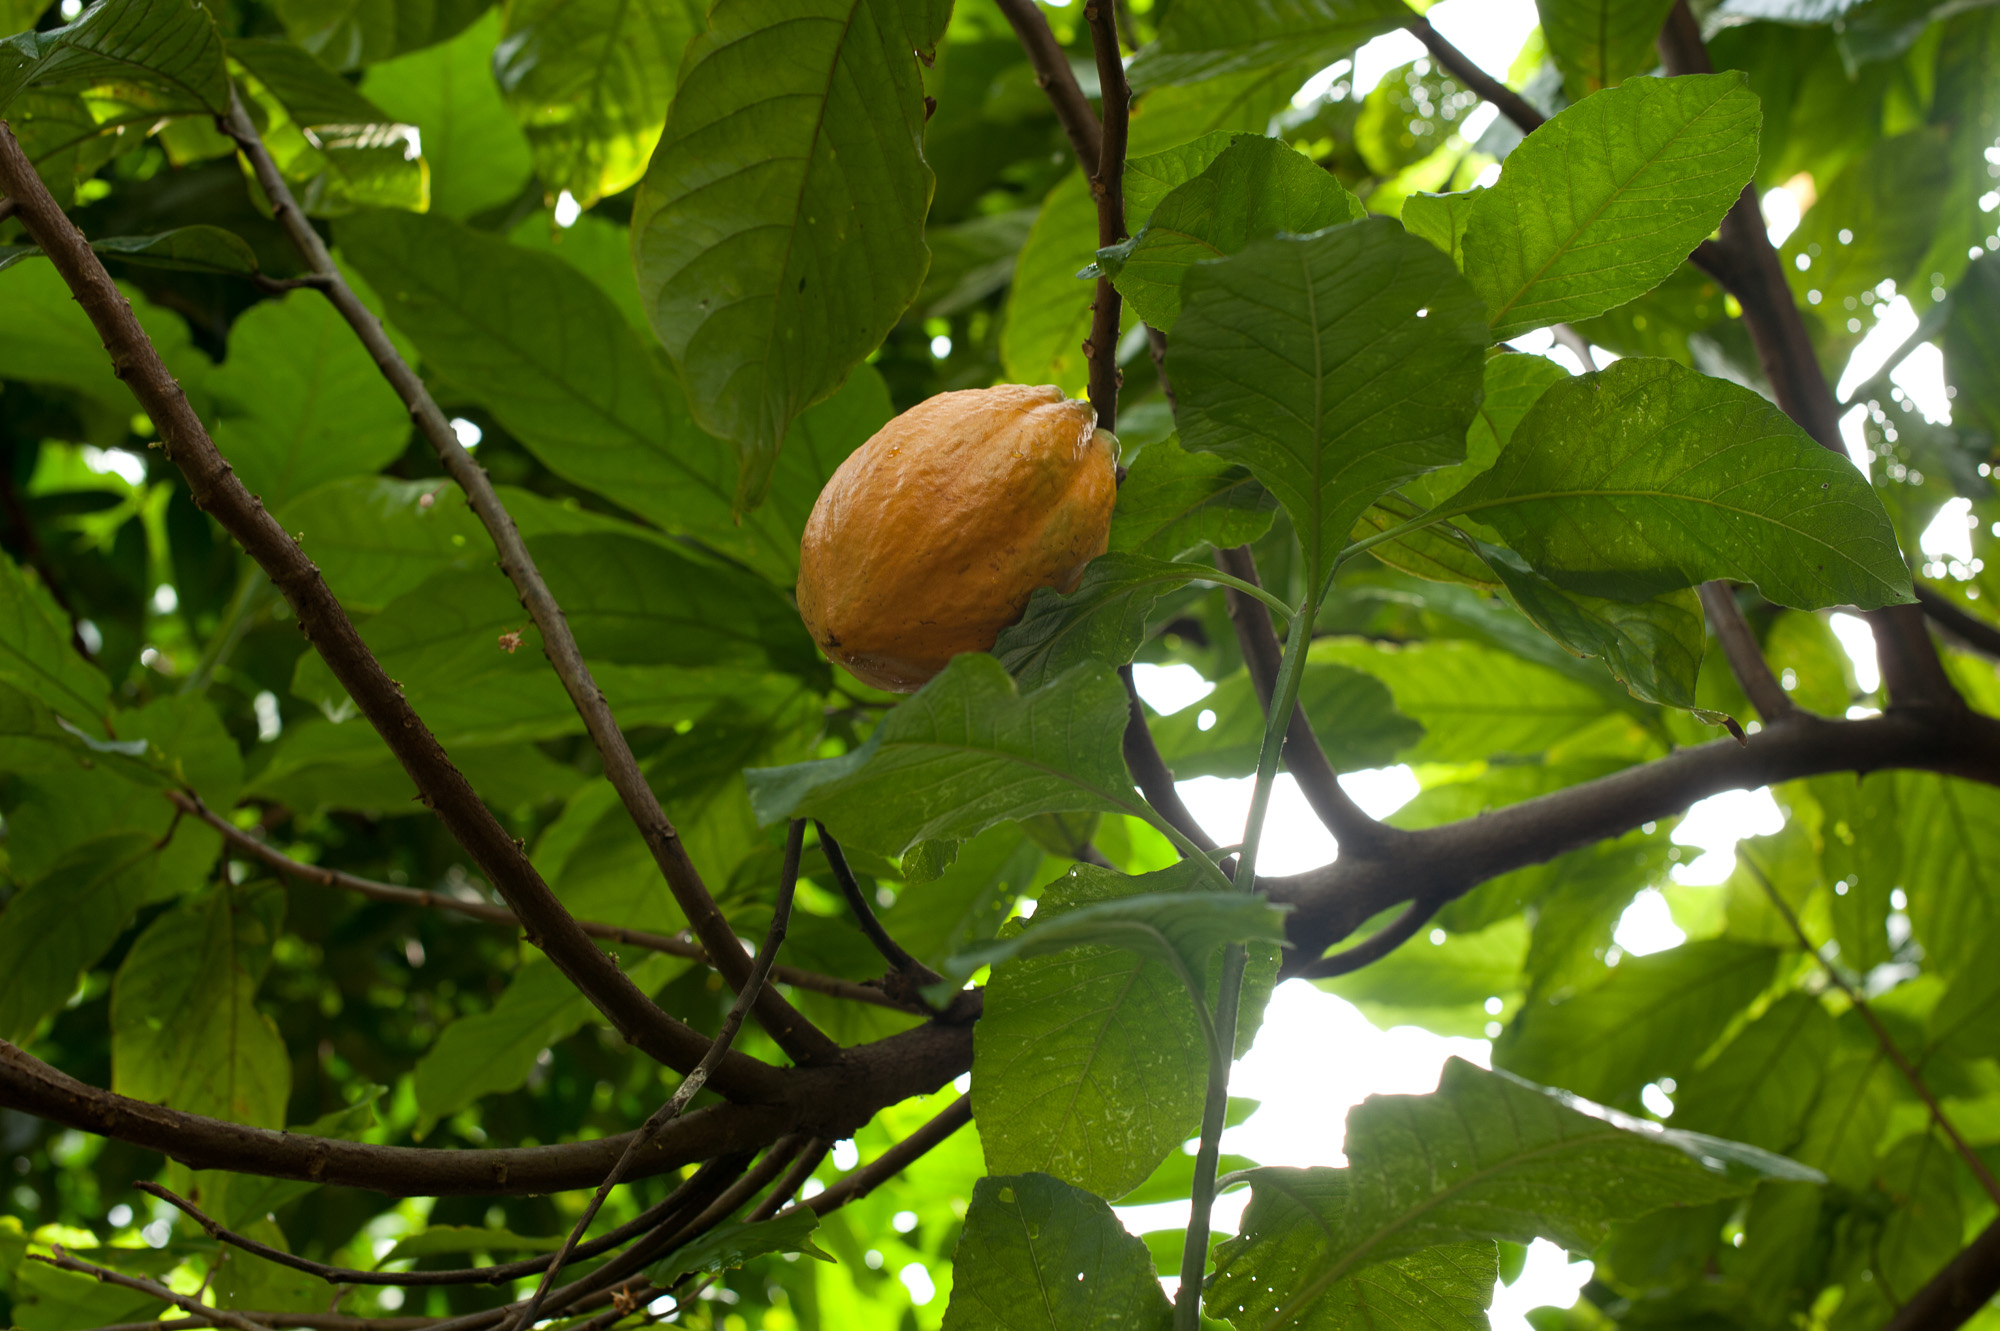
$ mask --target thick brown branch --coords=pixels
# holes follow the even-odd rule
[[[287,876],[380,901],[453,912],[499,926],[520,929],[519,917],[505,907],[425,890],[397,886],[294,860],[230,822],[187,791],[169,790],[166,797],[184,813],[196,816],[218,831],[232,847]],[[916,1005],[900,1002],[881,989],[779,963],[771,969],[774,981],[845,999],[916,1013],[928,1011]],[[584,919],[577,925],[591,937],[712,964],[705,949],[689,940]]]
[[[1916,594],[1923,613],[1947,633],[1971,649],[2000,662],[2000,628],[1972,615],[1943,593],[1922,584],[1916,584]]]
[[[523,847],[507,834],[380,666],[310,560],[233,474],[97,256],[42,184],[8,127],[0,122],[0,186],[18,201],[20,219],[79,301],[110,354],[113,367],[159,430],[164,452],[185,474],[195,503],[219,521],[283,592],[302,630],[413,780],[423,798],[521,919],[531,938],[631,1043],[672,1067],[692,1068],[709,1042],[653,1004],[582,931],[536,872]],[[725,1069],[731,1094],[771,1096],[778,1091],[775,1069],[741,1056]]]
[[[568,693],[603,761],[605,774],[633,819],[692,929],[731,986],[741,990],[751,970],[751,961],[712,897],[639,766],[556,601],[485,472],[459,442],[447,418],[387,336],[381,324],[354,293],[294,198],[239,99],[232,94],[231,110],[221,124],[248,158],[279,222],[324,292],[362,342],[489,533],[505,572],[542,637],[544,653]],[[836,1059],[839,1046],[814,1027],[774,990],[764,989],[759,999],[758,1019],[784,1051],[799,1063]]]
[[[1369,817],[1345,792],[1301,705],[1295,708],[1287,724],[1283,753],[1284,768],[1294,776],[1310,807],[1341,844],[1345,854],[1391,845],[1400,834]],[[1255,598],[1227,588],[1226,601],[1251,681],[1267,714],[1283,655],[1267,607]],[[1242,581],[1260,584],[1254,558],[1246,545],[1218,552],[1223,570]]]
[[[1101,156],[1102,129],[1065,55],[1035,0],[995,0],[1027,54],[1038,85],[1045,91],[1080,163],[1088,172]]]
[[[524,1148],[443,1150],[342,1141],[245,1126],[135,1100],[81,1082],[0,1040],[0,1104],[67,1127],[131,1143],[199,1169],[220,1169],[372,1190],[394,1196],[521,1195],[593,1188],[602,1179],[631,1140],[631,1133],[590,1141]],[[753,1151],[794,1131],[838,1141],[851,1135],[884,1107],[938,1088],[971,1067],[970,1024],[933,1023],[845,1052],[841,1065],[779,1073],[783,1094],[779,1103],[708,1105],[686,1114],[668,1126],[630,1171],[630,1177],[652,1176],[732,1152]],[[978,1015],[977,993],[971,992],[958,1004],[967,1023]]]
[[[1995,1220],[1898,1310],[1882,1331],[1954,1331],[1978,1313],[2000,1290],[2000,1220]]]
[[[1733,673],[1748,699],[1767,725],[1795,711],[1794,704],[1772,672],[1729,586],[1722,582],[1708,582],[1699,586],[1699,594],[1710,628],[1720,643]]]

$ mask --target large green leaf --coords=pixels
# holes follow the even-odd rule
[[[1846,333],[1855,332],[1846,322],[1853,316],[1865,326],[1872,322],[1859,300],[1885,279],[1906,286],[1927,256],[1940,227],[1939,206],[1950,180],[1950,145],[1941,125],[1883,139],[1850,162],[1827,186],[1783,245],[1784,269],[1798,298],[1815,304]]]
[[[105,733],[110,706],[110,686],[104,675],[72,646],[69,620],[47,591],[8,558],[0,554],[0,681],[21,689],[94,738]]]
[[[1133,788],[1121,752],[1129,705],[1119,679],[1107,667],[1082,665],[1033,692],[1022,695],[1002,665],[989,655],[966,654],[889,714],[864,745],[841,757],[748,772],[752,802],[764,823],[795,816],[822,819],[841,840],[895,855],[922,840],[969,837],[1003,819],[1018,819],[1046,812],[1110,812],[1159,821]]]
[[[53,266],[44,262],[20,263],[0,276],[7,317],[0,321],[0,363],[9,379],[59,387],[83,395],[93,416],[107,421],[113,440],[121,441],[134,404],[129,391],[113,376],[110,358],[89,319]],[[146,301],[135,289],[121,288],[159,355],[199,409],[206,405],[205,382],[210,360],[192,347],[186,321]]]
[[[1299,703],[1334,768],[1348,771],[1386,766],[1424,737],[1422,726],[1397,710],[1388,690],[1376,679],[1359,671],[1328,663],[1308,663],[1301,685]],[[1267,717],[1246,672],[1239,671],[1218,682],[1216,689],[1197,704],[1150,722],[1158,747],[1177,776],[1246,776],[1255,772]]]
[[[1471,932],[1449,932],[1440,940],[1433,935],[1413,938],[1380,960],[1337,979],[1315,982],[1318,988],[1349,1001],[1372,1023],[1382,1030],[1414,1024],[1439,1034],[1481,1038],[1492,1018],[1485,1005],[1496,996],[1509,1006],[1517,1006],[1523,985],[1523,964],[1531,944],[1526,922],[1517,915]]]
[[[211,225],[194,225],[145,236],[107,237],[91,241],[91,248],[101,255],[139,265],[179,271],[247,276],[257,273],[259,266],[253,249],[235,233]],[[38,246],[0,247],[0,270],[42,254]]]
[[[276,8],[292,38],[335,68],[345,70],[382,61],[447,40],[462,30],[491,6],[493,0],[278,0]]]
[[[1903,886],[1914,936],[1924,946],[1926,970],[1950,977],[1983,956],[1975,947],[2000,915],[2000,790],[1979,783],[1914,771],[1896,776],[1902,836]]]
[[[1119,487],[1110,537],[1110,550],[1173,560],[1207,543],[1223,549],[1257,539],[1269,529],[1277,505],[1274,497],[1243,467],[1231,465],[1211,455],[1184,451],[1175,435],[1146,447]]]
[[[1667,592],[1640,603],[1575,594],[1534,573],[1508,552],[1488,548],[1487,565],[1497,574],[1523,613],[1567,650],[1583,656],[1599,657],[1636,698],[1686,709],[1696,709],[1695,689],[1708,634],[1698,595],[1691,588]]]
[[[1755,584],[1771,601],[1802,608],[1853,603],[1867,608],[1908,602],[1910,581],[1886,514],[1865,478],[1844,458],[1820,446],[1775,406],[1748,390],[1662,360],[1630,359],[1550,388],[1522,422],[1496,464],[1444,505],[1444,512],[1468,514],[1496,529],[1535,570],[1573,591],[1634,601],[1720,577]]]
[[[1500,182],[1477,196],[1462,244],[1467,272],[1488,304],[1495,336],[1502,338],[1552,323],[1587,318],[1637,297],[1666,279],[1716,227],[1748,181],[1758,158],[1759,104],[1740,72],[1668,79],[1638,79],[1579,102],[1540,127],[1509,155]]]
[[[1673,1120],[1676,1126],[1781,1152],[1794,1143],[1838,1046],[1834,1021],[1816,997],[1796,992],[1779,1000],[1726,1045],[1714,1060],[1679,1084]]]
[[[1382,492],[1425,471],[1462,460],[1466,430],[1479,399],[1487,335],[1478,299],[1444,256],[1388,219],[1371,219],[1301,238],[1281,237],[1252,243],[1236,255],[1195,266],[1182,284],[1184,306],[1168,356],[1183,446],[1247,466],[1284,504],[1305,547],[1308,577],[1323,576],[1362,511]]]
[[[151,836],[125,833],[83,843],[51,870],[17,890],[0,915],[0,1023],[0,1039],[25,1044],[42,1018],[59,1009],[75,992],[81,975],[104,954],[154,888],[159,862]]]
[[[1952,401],[1953,423],[1981,428],[2000,438],[2000,258],[1988,256],[1971,263],[1953,292],[1953,302],[1944,337],[1945,375],[1957,394]]]
[[[668,1254],[647,1268],[648,1277],[661,1288],[669,1288],[687,1273],[718,1273],[734,1269],[754,1258],[774,1253],[806,1254],[826,1263],[836,1260],[816,1245],[811,1236],[820,1219],[811,1209],[798,1205],[779,1216],[764,1220],[726,1223]]]
[[[1283,232],[1305,234],[1367,216],[1361,202],[1309,158],[1275,138],[1241,135],[1194,179],[1169,192],[1152,212],[1145,226],[1134,239],[1098,252],[1100,266],[1113,277],[1114,285],[1150,326],[1170,332],[1181,308],[1181,278],[1193,264],[1238,252],[1250,241]]]
[[[1082,170],[1070,172],[1046,196],[1016,262],[998,343],[1004,374],[1015,382],[1056,384],[1069,394],[1081,393],[1088,379],[1088,360],[1081,346],[1090,333],[1094,284],[1077,280],[1079,271],[1088,265],[1096,244],[1096,207]],[[1121,309],[1121,330],[1130,319]]]
[[[1967,1172],[1941,1133],[1926,1131],[1906,1139],[1890,1150],[1881,1167],[1882,1181],[1894,1208],[1884,1222],[1871,1254],[1873,1268],[1890,1298],[1905,1302],[1925,1287],[1964,1242],[1965,1223],[1961,1208],[1959,1178]]]
[[[1833,934],[1842,963],[1864,973],[1892,958],[1886,926],[1903,876],[1901,824],[1896,774],[1880,772],[1858,780],[1843,773],[1813,779],[1807,784],[1823,815],[1820,837],[1821,874],[1835,888],[1828,904]],[[1844,711],[1848,695],[1842,660],[1832,665],[1834,712]],[[1793,698],[1805,705],[1807,684],[1803,679]],[[1771,640],[1784,636],[1782,619]],[[1780,665],[1780,654],[1772,652],[1774,666]]]
[[[309,52],[290,43],[268,37],[233,40],[229,54],[250,76],[243,84],[248,107],[280,172],[292,183],[300,206],[314,216],[339,216],[370,206],[424,211],[429,201],[429,168],[418,154],[420,136],[409,126],[397,122]]]
[[[1220,74],[1300,64],[1310,71],[1332,63],[1370,39],[1408,23],[1411,11],[1398,0],[1260,0],[1248,5],[1223,0],[1183,0],[1168,11],[1157,40],[1142,51],[1129,71],[1135,86],[1195,82]]]
[[[1673,0],[1536,0],[1542,29],[1549,52],[1563,72],[1566,90],[1572,100],[1580,100],[1589,94],[1617,85],[1629,77],[1652,69],[1659,64],[1656,42]]]
[[[481,19],[451,41],[371,67],[361,85],[363,94],[398,121],[419,127],[424,157],[430,168],[430,208],[446,216],[461,219],[515,199],[528,181],[532,168],[527,142],[503,104],[493,74],[491,59],[500,24],[497,12]]]
[[[207,10],[191,0],[125,0],[92,6],[77,21],[45,33],[25,32],[0,41],[0,111],[25,89],[39,85],[84,85],[102,82],[133,82],[165,92],[188,109],[221,114],[228,109],[229,91],[223,43]]]
[[[1118,667],[1129,663],[1144,637],[1145,622],[1159,596],[1192,582],[1211,579],[1216,571],[1203,565],[1174,563],[1137,554],[1112,553],[1091,561],[1074,591],[1064,594],[1052,588],[1037,588],[1018,622],[1002,631],[992,650],[1024,689],[1032,690],[1086,660]]]
[[[1070,1331],[1074,1328],[1109,1328],[1115,1331],[1168,1331],[1172,1312],[1155,1278],[1152,1258],[1144,1244],[1127,1233],[1102,1199],[1043,1174],[1024,1174],[983,1178],[977,1183],[953,1259],[953,1289],[943,1322],[944,1331]]]
[[[1262,1213],[1288,1222],[1229,1242],[1220,1249],[1209,1300],[1240,1327],[1286,1327],[1367,1267],[1446,1246],[1491,1239],[1522,1243],[1541,1236],[1573,1250],[1589,1251],[1613,1222],[1673,1204],[1692,1204],[1747,1193],[1761,1177],[1816,1178],[1783,1157],[1693,1134],[1672,1131],[1452,1058],[1432,1096],[1373,1096],[1348,1115],[1347,1170],[1257,1170],[1250,1176],[1257,1193],[1289,1191],[1292,1204]],[[1462,1291],[1469,1284],[1455,1264],[1439,1271],[1403,1263],[1404,1275],[1445,1280],[1447,1290]]]
[[[1317,641],[1309,651],[1309,678],[1312,664],[1341,665],[1373,675],[1389,688],[1398,711],[1423,725],[1424,737],[1408,754],[1418,760],[1448,762],[1475,761],[1501,755],[1532,756],[1606,715],[1608,705],[1602,693],[1514,655],[1465,641],[1439,640],[1392,647],[1349,638]]]
[[[686,0],[515,0],[505,8],[505,31],[493,56],[493,69],[507,102],[526,131],[539,181],[550,191],[567,191],[585,207],[638,181],[667,120],[683,52],[701,25],[700,9]]]
[[[247,487],[274,510],[316,485],[344,477],[373,473],[403,454],[411,432],[410,414],[336,309],[316,293],[307,292],[258,304],[239,318],[231,331],[230,355],[209,379],[221,418],[214,431],[217,445]]]
[[[921,152],[925,111],[917,51],[928,50],[941,34],[942,17],[924,0],[718,0],[708,15],[708,30],[687,50],[678,92],[633,209],[633,249],[648,317],[681,372],[695,414],[705,427],[736,443],[740,469],[733,502],[739,511],[762,502],[785,431],[805,408],[832,393],[893,326],[919,287],[929,261],[922,228],[934,180]]]
[[[1073,935],[1059,927],[1082,911],[1106,903],[1162,902],[1166,893],[1196,887],[1183,868],[1134,878],[1082,864],[1042,893],[1033,920],[1012,938],[981,951],[1004,959],[994,966],[974,1044],[973,1103],[988,1168],[997,1173],[1044,1172],[1104,1197],[1118,1198],[1139,1185],[1199,1127],[1209,1059],[1195,999],[1166,957],[1120,945],[1126,935],[1101,918],[1080,926]],[[1203,893],[1186,899],[1197,906],[1227,903],[1233,896]],[[1222,939],[1207,935],[1208,952]]]
[[[291,1061],[275,1024],[255,1007],[254,999],[283,915],[283,891],[275,888],[237,889],[225,884],[157,918],[133,945],[114,981],[110,1015],[114,1090],[134,1098],[259,1127],[282,1127],[290,1083]]]
[[[532,1071],[539,1053],[571,1034],[593,1015],[590,1003],[551,962],[539,961],[522,966],[491,1007],[447,1024],[413,1070],[411,1084],[418,1112],[427,1123],[443,1119],[486,1095],[516,1090]]]
[[[1495,1046],[1495,1061],[1518,1074],[1617,1104],[1631,1102],[1643,1084],[1663,1076],[1684,1077],[1740,1011],[1771,982],[1780,954],[1772,948],[1718,939],[1690,943],[1650,956],[1625,958],[1597,984],[1559,1002],[1543,1002],[1526,1010]]]

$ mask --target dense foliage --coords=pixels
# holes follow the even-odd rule
[[[0,617],[0,1324],[67,1331],[183,1317],[244,1330],[669,1324],[737,1328],[1472,1328],[1538,1236],[1596,1263],[1580,1302],[1543,1328],[1958,1326],[2000,1289],[2000,561],[2000,7],[1948,0],[1547,0],[1504,85],[1466,61],[1400,0],[356,0],[0,0]],[[908,699],[865,688],[818,653],[793,605],[801,530],[833,468],[901,408],[998,381],[1087,390],[1126,465],[1108,555]],[[1306,1170],[1218,1156],[1230,1065],[1283,979],[1317,983],[1388,1024],[1491,1039],[1493,1070],[1454,1060],[1434,1094],[1368,1100]],[[1785,818],[1714,888],[1677,883],[1676,820],[1705,795],[1769,785]],[[1282,765],[1342,845],[1334,865],[1287,878],[1254,873],[1267,800]],[[1172,777],[1257,777],[1244,844],[1218,847],[1179,804]],[[1215,687],[1197,707],[1157,716],[1133,693],[1131,663],[1190,666]],[[1686,942],[1624,957],[1611,934],[1641,891],[1661,891]],[[1333,779],[1401,762],[1422,793],[1378,824]],[[1918,320],[1887,368],[1835,398],[1848,357],[1892,307]],[[1355,93],[1352,53],[1402,27],[1431,52]],[[1109,1205],[1193,1199],[1193,1227],[1132,1238]],[[1863,688],[1830,623],[1865,611],[1884,679]],[[1928,417],[1889,369],[1942,363],[1950,419]],[[1253,1193],[1237,1236],[1207,1235],[1217,1179]],[[1757,196],[1780,185],[1804,214],[1774,254]],[[603,1181],[619,1177],[575,1255],[551,1260]],[[680,1087],[687,1113],[631,1136]]]

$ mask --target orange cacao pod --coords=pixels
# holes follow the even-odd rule
[[[1004,386],[938,394],[894,419],[843,462],[820,495],[804,531],[796,599],[806,626],[829,657],[871,686],[905,693],[920,687],[960,653],[989,650],[1002,630],[1018,620],[1035,588],[1074,589],[1087,562],[1106,550],[1116,491],[1116,438],[1095,427],[1092,409],[1053,386]]]

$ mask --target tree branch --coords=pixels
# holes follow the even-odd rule
[[[2000,629],[1969,613],[1949,597],[1929,586],[1919,583],[1915,587],[1918,602],[1924,614],[1946,632],[1973,650],[2000,662]]]
[[[381,882],[294,860],[227,820],[190,792],[170,790],[165,795],[182,812],[199,818],[220,833],[232,847],[287,876],[380,901],[458,913],[493,925],[520,929],[519,917],[505,907]],[[899,1001],[879,988],[778,963],[772,967],[772,980],[830,996],[920,1014],[929,1010],[919,1005]],[[713,964],[704,948],[690,940],[586,920],[577,923],[588,936],[694,960],[706,965]]]
[[[2000,1220],[1994,1221],[1894,1314],[1882,1331],[1953,1331],[1972,1319],[2000,1290]]]
[[[878,952],[899,976],[906,976],[919,985],[937,984],[943,978],[908,953],[886,930],[875,915],[841,849],[822,824],[814,821],[820,844],[842,893],[858,926]]]
[[[1283,752],[1284,767],[1291,772],[1316,815],[1341,844],[1344,854],[1389,846],[1402,834],[1370,818],[1344,791],[1301,705],[1288,720]],[[1226,601],[1250,678],[1267,715],[1270,708],[1282,654],[1268,610],[1259,600],[1227,588]],[[1246,583],[1258,584],[1256,564],[1247,545],[1218,552],[1223,569]]]
[[[692,929],[732,988],[744,987],[752,964],[706,887],[639,766],[556,601],[485,472],[458,441],[449,421],[387,336],[381,324],[354,293],[295,200],[249,116],[232,89],[230,112],[220,123],[251,164],[278,220],[324,293],[360,339],[489,533],[506,573],[542,637],[544,653],[568,693],[604,763],[605,774],[633,819]],[[802,1016],[774,990],[761,989],[758,1020],[789,1057],[803,1063],[836,1059],[840,1048]]]
[[[780,882],[772,920],[747,982],[739,992],[702,1061],[683,1080],[670,1098],[643,1123],[600,1185],[514,1322],[516,1329],[532,1325],[552,1285],[613,1189],[620,1183],[642,1149],[650,1145],[665,1126],[683,1112],[725,1056],[769,976],[773,962],[786,937],[798,880],[806,821],[793,818],[789,827]]]
[[[1698,592],[1710,628],[1721,645],[1732,671],[1745,694],[1766,725],[1772,724],[1794,712],[1794,704],[1770,669],[1731,589],[1725,582],[1711,581],[1700,585]]]
[[[1070,66],[1069,60],[1058,43],[1035,0],[995,0],[998,7],[1008,20],[1029,58],[1038,85],[1046,93],[1078,159],[1088,172],[1091,164],[1099,162],[1102,152],[1102,129]]]
[[[1220,847],[1194,817],[1179,795],[1172,772],[1168,769],[1146,722],[1143,704],[1137,693],[1132,667],[1127,665],[1118,668],[1128,696],[1128,720],[1122,744],[1124,758],[1137,785],[1149,804],[1179,832],[1206,854],[1211,854]]]
[[[1487,73],[1449,42],[1424,17],[1413,17],[1405,25],[1454,79],[1483,99],[1493,104],[1525,133],[1530,133],[1545,122],[1546,117],[1523,98]]]
[[[972,1106],[969,1094],[962,1097],[867,1165],[849,1174],[802,1205],[821,1216],[865,1196],[940,1144],[972,1120]]]
[[[507,834],[380,666],[310,560],[233,474],[97,256],[47,191],[4,121],[0,123],[0,187],[18,201],[21,220],[82,306],[111,355],[113,371],[127,385],[159,430],[164,452],[184,473],[197,506],[213,515],[272,579],[293,609],[302,630],[408,773],[425,801],[521,919],[531,938],[628,1040],[671,1067],[692,1068],[708,1041],[655,1006],[581,930],[539,876],[521,845]],[[725,1069],[731,1094],[770,1096],[779,1089],[775,1069],[741,1056]]]
[[[1328,979],[1351,973],[1386,956],[1417,933],[1436,913],[1442,903],[1423,899],[1412,900],[1401,915],[1360,943],[1300,967],[1294,973],[1300,978],[1311,980]]]
[[[1099,77],[1102,124],[1099,153],[1093,165],[1083,159],[1091,173],[1090,184],[1098,215],[1098,242],[1100,249],[1127,239],[1122,179],[1128,143],[1130,90],[1124,71],[1113,9],[1109,0],[1086,0],[1084,19],[1089,29]],[[1117,360],[1123,298],[1107,275],[1096,278],[1091,331],[1083,349],[1089,362],[1088,396],[1097,414],[1097,425],[1108,431],[1116,429],[1119,389],[1122,379]]]
[[[128,1275],[70,1257],[60,1245],[53,1247],[52,1255],[28,1254],[30,1259],[63,1270],[92,1276],[100,1282],[119,1286],[141,1292],[218,1324],[232,1327],[240,1331],[268,1331],[264,1326],[241,1313],[209,1306],[149,1279]]]

